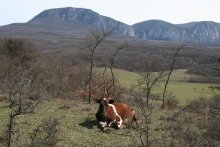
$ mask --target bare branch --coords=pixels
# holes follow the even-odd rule
[[[175,66],[176,58],[180,50],[186,46],[186,45],[183,44],[178,47],[177,48],[172,61],[170,65],[170,69],[168,73],[168,76],[165,83],[163,94],[163,97],[162,110],[165,106],[165,97],[168,84],[169,83],[170,77],[173,71]]]
[[[112,34],[112,30],[110,31],[101,31],[97,30],[95,31],[91,31],[87,38],[86,43],[87,46],[86,46],[90,51],[90,69],[88,82],[89,88],[89,103],[91,103],[92,93],[92,78],[93,74],[94,60],[94,55],[95,51],[97,48],[104,40],[106,38]]]
[[[112,92],[113,96],[112,94],[113,99],[115,99],[115,91],[116,93],[115,88],[115,77],[112,69],[114,62],[114,60],[119,51],[123,49],[125,47],[122,45],[120,45],[113,54],[110,58],[110,63],[109,68],[111,73],[112,81],[113,91]]]

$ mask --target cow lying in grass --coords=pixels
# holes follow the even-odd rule
[[[96,114],[96,117],[102,130],[104,131],[107,130],[107,127],[111,127],[118,128],[118,129],[122,128],[126,125],[133,122],[137,123],[137,119],[136,117],[135,110],[130,108],[127,104],[123,103],[114,103],[114,100],[106,98],[102,98],[96,101],[99,103],[99,108]]]

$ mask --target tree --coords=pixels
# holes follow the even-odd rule
[[[170,67],[168,73],[167,79],[166,79],[163,92],[162,101],[163,101],[162,104],[162,110],[165,106],[165,99],[167,87],[170,79],[170,77],[175,67],[176,58],[181,48],[182,50],[182,48],[186,46],[184,45],[179,45],[181,46],[177,47],[176,51],[173,57],[173,61],[172,59],[170,66],[168,67]]]
[[[164,77],[166,73],[164,72],[166,71],[162,71],[157,73],[150,72],[145,70],[145,72],[143,73],[139,73],[140,78],[138,80],[138,85],[137,85],[141,90],[142,88],[142,90],[145,95],[147,107],[149,107],[149,99],[151,95],[151,91],[154,86],[156,86],[157,82]]]
[[[142,98],[140,98],[144,96],[140,93],[139,93],[134,89],[132,89],[137,87],[132,87],[130,90],[130,96],[134,97],[133,98],[133,102],[134,102],[137,109],[139,111],[138,116],[138,123],[136,126],[136,133],[133,139],[134,143],[133,147],[134,146],[144,146],[148,147],[151,146],[152,142],[154,141],[152,137],[150,126],[150,117],[152,117],[153,107],[149,107],[146,102],[146,99]]]
[[[40,100],[40,95],[41,71],[38,65],[32,63],[36,56],[35,52],[30,53],[34,47],[28,42],[24,40],[16,39],[5,39],[0,41],[0,53],[2,64],[0,65],[2,70],[0,74],[3,78],[0,79],[1,80],[2,92],[7,95],[7,99],[8,105],[10,109],[9,118],[5,133],[3,137],[8,147],[10,147],[15,138],[19,136],[19,131],[16,127],[16,120],[17,116],[22,115],[33,112],[35,107],[39,104]]]
[[[111,73],[112,83],[112,98],[115,99],[115,91],[116,93],[115,88],[115,78],[112,67],[113,67],[115,58],[119,51],[123,49],[124,47],[125,46],[122,45],[118,46],[116,50],[112,55],[110,58],[110,62],[109,67]]]
[[[104,31],[95,30],[91,31],[89,35],[87,37],[85,42],[87,50],[88,48],[90,52],[90,66],[88,82],[85,83],[88,83],[89,87],[89,103],[91,103],[92,93],[92,82],[94,62],[94,59],[95,51],[107,37],[111,35],[112,31]]]

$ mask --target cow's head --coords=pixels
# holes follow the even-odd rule
[[[107,114],[108,104],[110,104],[114,103],[114,100],[113,100],[109,98],[105,98],[103,97],[95,101],[98,103],[99,103],[99,108],[96,114],[97,119],[101,121],[102,121],[106,120]]]
[[[107,107],[109,103],[110,104],[114,103],[114,100],[110,98],[107,98],[103,97],[95,101],[104,107]]]
[[[99,123],[100,128],[104,131],[106,131],[108,127],[111,127],[119,129],[119,128],[123,128],[125,124],[127,124],[131,121],[135,121],[136,123],[136,118],[134,109],[130,108],[127,104],[123,103],[114,103],[114,100],[107,98],[101,98],[95,101],[98,103],[99,103],[99,108],[96,114],[96,117]]]

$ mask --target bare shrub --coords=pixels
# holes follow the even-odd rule
[[[64,100],[59,103],[61,103],[59,107],[59,109],[70,109],[71,108],[71,104],[67,101]]]
[[[86,89],[88,74],[89,72],[87,67],[83,65],[79,66],[73,66],[75,67],[71,68],[69,74],[68,72],[66,83],[67,81],[67,89],[71,90],[69,92],[69,96],[72,97],[78,97],[77,91],[79,91],[83,89],[85,90]]]
[[[206,112],[206,108],[208,107],[209,103],[208,98],[202,97],[199,98],[192,101],[186,105],[185,110],[192,113],[203,114],[207,113]]]
[[[219,127],[220,115],[219,102],[220,104],[219,96],[216,96],[210,99],[202,97],[191,102],[177,112],[170,116],[164,117],[162,117],[163,122],[161,126],[161,129],[166,132],[167,136],[164,136],[164,140],[169,141],[174,145],[172,146],[194,146],[198,147],[203,146],[219,146],[220,134]],[[170,138],[171,140],[167,139]]]
[[[112,97],[113,96],[113,92],[115,97],[119,97],[122,89],[120,88],[118,80],[115,77],[114,81],[115,79],[114,85],[117,90],[113,91],[113,87],[112,80],[110,76],[109,75],[105,75],[104,80],[102,77],[102,73],[100,72],[93,72],[93,77],[91,94],[91,98],[94,100],[98,99],[104,96],[108,97]],[[88,89],[84,87],[78,90],[74,93],[76,96],[83,97],[84,99],[89,96],[89,89]]]
[[[1,83],[0,88],[2,88],[2,92],[7,96],[7,102],[10,109],[9,115],[9,119],[3,135],[4,140],[8,147],[12,146],[12,145],[19,137],[19,130],[17,127],[16,118],[20,115],[24,115],[28,113],[32,113],[37,105],[39,104],[41,96],[41,90],[40,86],[41,82],[41,70],[39,66],[33,62],[35,59],[35,50],[31,52],[34,47],[28,42],[23,40],[17,39],[4,39],[6,40],[1,40],[0,45],[0,54],[3,64],[0,65],[2,69],[0,72],[0,75],[3,77],[0,82]]]
[[[171,93],[169,93],[167,97],[166,95],[167,98],[166,105],[168,109],[174,109],[178,107],[178,103],[179,103],[177,99],[176,100],[176,96]]]
[[[184,107],[184,111],[185,111],[192,114],[193,115],[193,119],[192,120],[195,126],[199,128],[200,129],[206,129],[207,127],[208,121],[207,117],[208,115],[209,103],[209,99],[204,97],[201,97],[192,101]]]
[[[74,100],[77,96],[76,91],[84,88],[87,82],[88,70],[85,66],[82,65],[78,66],[74,66],[68,65],[68,62],[64,60],[64,56],[60,58],[54,59],[47,59],[44,64],[44,79],[43,83],[46,90],[49,96],[55,98],[70,98]]]
[[[30,141],[31,139],[30,146],[33,147],[46,146],[50,146],[50,147],[54,146],[61,140],[60,137],[59,123],[59,119],[53,117],[49,117],[42,120],[41,124],[38,125],[33,131],[30,135]]]
[[[218,96],[216,96],[212,98],[210,102],[209,108],[208,119],[207,134],[213,139],[220,141],[220,122],[219,124],[220,120],[220,97]]]
[[[136,134],[134,138],[133,137],[134,145],[135,146],[144,146],[148,147],[151,146],[154,141],[155,141],[153,137],[152,136],[152,131],[150,126],[151,122],[151,117],[153,108],[150,104],[149,106],[146,101],[147,101],[146,98],[143,97],[143,93],[138,93],[134,91],[131,88],[130,93],[133,97],[133,101],[138,111],[138,116],[137,114],[138,120],[138,124],[136,127]],[[137,139],[134,139],[135,138]]]
[[[6,102],[8,98],[6,95],[0,95],[0,102]]]
[[[192,117],[192,115],[184,111],[180,110],[180,111],[174,114],[173,117],[172,121],[169,121],[169,123],[165,125],[167,125],[167,127],[166,131],[168,135],[169,133],[168,137],[172,138],[172,144],[175,146],[200,146],[201,144],[201,137],[199,133],[193,124]]]
[[[64,66],[63,58],[59,58],[57,59],[48,59],[47,63],[44,68],[44,85],[47,92],[51,97],[62,97],[65,92],[66,80],[66,76],[67,70],[66,66]]]

